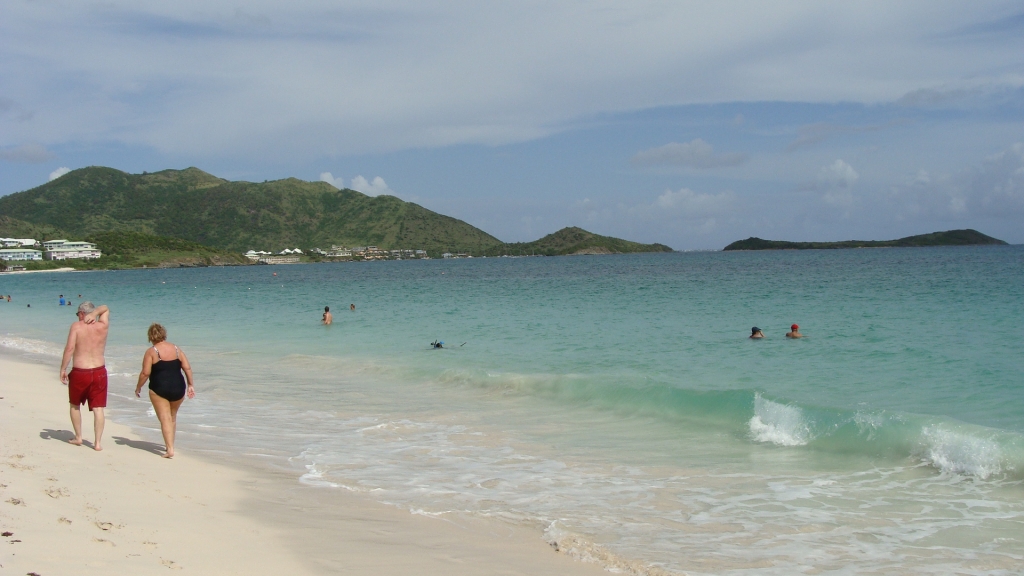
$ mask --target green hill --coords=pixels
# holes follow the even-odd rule
[[[339,190],[324,182],[307,182],[292,178],[264,183],[232,182],[218,178],[197,169],[169,170],[148,174],[130,174],[102,166],[75,170],[42,186],[0,198],[0,214],[45,229],[58,230],[70,238],[80,238],[108,231],[135,232],[181,239],[239,253],[250,249],[278,251],[284,248],[374,245],[384,248],[426,249],[432,256],[447,251],[479,254],[502,243],[498,239],[466,223],[391,196],[370,197],[353,190]],[[49,238],[48,232],[31,235]]]
[[[941,246],[982,245],[1007,245],[1005,241],[993,238],[971,229],[965,229],[940,232],[911,236],[895,240],[881,241],[860,241],[856,240],[835,242],[796,242],[765,240],[754,237],[732,243],[725,247],[724,251],[743,250],[831,249],[882,247],[918,247]]]
[[[63,238],[67,235],[64,231],[54,226],[44,224],[40,225],[30,223],[4,215],[0,215],[0,237],[11,238],[33,238],[38,240]]]
[[[661,244],[643,244],[595,234],[577,227],[567,227],[533,242],[504,244],[487,250],[484,254],[488,256],[511,255],[543,255],[548,256],[586,254],[606,254],[652,252],[672,252],[671,248]]]
[[[146,267],[161,267],[237,265],[247,265],[252,263],[239,253],[221,250],[185,240],[127,231],[108,231],[90,235],[84,239],[97,245],[103,255],[100,259],[76,259],[72,261],[21,261],[16,263],[32,270],[39,270],[69,267],[81,270],[90,269],[120,269]],[[0,217],[0,236],[43,239],[68,238],[74,240],[82,239],[66,234],[60,230],[45,226],[38,226],[6,217]]]

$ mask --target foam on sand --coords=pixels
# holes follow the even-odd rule
[[[66,389],[52,381],[52,367],[0,359],[0,463],[0,528],[9,533],[0,552],[0,566],[14,574],[166,574],[168,569],[181,569],[200,574],[323,574],[326,567],[346,566],[355,573],[392,575],[417,574],[455,576],[499,571],[509,574],[558,574],[598,576],[603,570],[551,552],[538,530],[498,528],[492,520],[420,517],[343,491],[294,486],[294,476],[209,461],[180,436],[174,461],[159,458],[158,432],[145,439],[109,418],[102,453],[69,445]],[[91,437],[91,422],[86,422],[86,440]]]

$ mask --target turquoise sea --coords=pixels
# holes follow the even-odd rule
[[[178,450],[233,457],[289,471],[310,490],[352,490],[420,514],[441,515],[454,511],[530,525],[565,552],[635,575],[655,569],[692,574],[1020,574],[1024,567],[1024,246],[478,259],[0,275],[0,293],[12,295],[12,302],[0,304],[0,352],[53,365],[55,386],[60,353],[74,310],[56,305],[59,293],[110,305],[113,311],[108,361],[112,417],[160,438],[148,403],[132,396],[150,322],[160,322],[193,362],[199,395],[181,410]],[[325,304],[334,311],[334,326],[318,325]],[[802,341],[783,338],[792,322],[801,325]],[[764,341],[747,339],[753,325],[765,330]],[[442,351],[427,346],[435,338],[446,342]]]

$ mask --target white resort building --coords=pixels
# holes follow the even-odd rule
[[[43,243],[45,251],[43,255],[44,259],[49,260],[84,259],[93,259],[101,257],[101,252],[94,243],[62,240],[51,240]]]
[[[34,239],[3,238],[0,238],[0,248],[28,248],[35,247],[39,243]]]
[[[5,248],[0,250],[0,260],[11,261],[42,260],[43,251],[24,248]]]

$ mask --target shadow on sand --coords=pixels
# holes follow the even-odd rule
[[[161,456],[165,453],[165,448],[162,444],[158,444],[151,442],[139,440],[135,440],[123,437],[114,436],[113,439],[115,444],[128,446],[137,449],[146,451]]]
[[[64,442],[70,442],[74,437],[73,431],[62,430],[45,429],[39,433],[40,438],[47,440],[56,440]],[[83,446],[92,448],[94,446],[92,442],[83,439]]]

